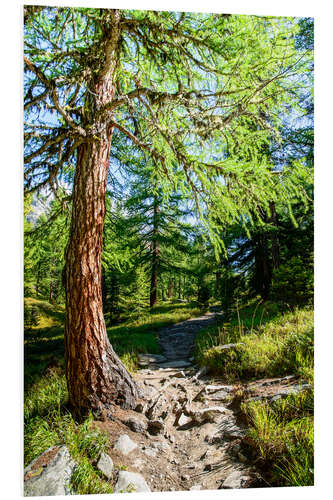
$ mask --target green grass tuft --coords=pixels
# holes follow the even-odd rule
[[[242,410],[247,416],[250,428],[249,428],[247,440],[251,447],[261,459],[266,476],[272,486],[311,486],[314,482],[314,432],[313,409],[313,391],[307,391],[295,395],[291,395],[284,399],[271,404],[259,402],[252,402],[242,405]]]

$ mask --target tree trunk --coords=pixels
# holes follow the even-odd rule
[[[272,260],[272,264],[273,270],[279,268],[280,264],[280,243],[278,235],[278,223],[276,210],[275,203],[271,201],[270,206],[271,216],[269,222],[274,225],[276,229],[272,231],[271,236],[271,240]]]
[[[173,291],[172,289],[173,285],[171,277],[168,282],[168,298],[170,299],[172,296]]]
[[[101,265],[102,237],[105,214],[105,197],[111,140],[113,128],[108,125],[99,135],[97,140],[84,142],[78,149],[74,183],[71,227],[69,241],[66,253],[65,280],[66,302],[65,348],[67,383],[70,403],[76,415],[83,416],[92,411],[102,411],[115,404],[127,408],[134,408],[138,394],[136,386],[120,360],[113,350],[107,336],[103,313],[101,283]],[[112,71],[104,72],[93,87],[91,94],[92,106],[97,110],[112,98],[114,94]]]
[[[269,261],[269,257],[267,239],[266,235],[262,233],[258,233],[254,239],[255,247],[255,288],[260,295],[265,302],[268,298],[270,289],[271,279],[271,267]]]
[[[153,238],[152,261],[151,281],[150,292],[150,307],[152,307],[156,304],[157,300],[158,273],[159,261],[159,253],[158,236],[159,228],[158,222],[159,206],[157,197],[155,194],[154,199],[154,203],[153,226]]]

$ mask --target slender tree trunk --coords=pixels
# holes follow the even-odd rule
[[[276,228],[271,234],[271,238],[272,260],[272,264],[273,270],[279,268],[280,264],[280,243],[277,230],[278,228],[278,223],[276,210],[275,203],[271,201],[270,205],[270,209],[271,213],[270,221],[274,226]]]
[[[172,296],[173,291],[172,289],[173,285],[171,277],[168,282],[168,298],[170,299]]]
[[[254,240],[255,244],[255,286],[256,290],[261,296],[264,301],[268,299],[270,289],[271,279],[271,266],[270,266],[268,249],[267,238],[265,234],[257,234]]]
[[[133,408],[138,395],[136,386],[120,360],[113,350],[107,336],[103,313],[101,285],[101,264],[102,238],[105,213],[105,197],[111,140],[113,128],[109,126],[102,129],[97,140],[84,142],[78,149],[76,170],[74,181],[71,228],[68,246],[66,252],[65,281],[66,301],[65,348],[67,382],[70,403],[76,415],[82,416],[91,411],[102,411],[116,404],[126,408]],[[91,96],[93,112],[111,100],[114,94],[113,74],[111,70],[103,73],[92,88]],[[115,38],[116,26],[114,22],[112,37]]]
[[[41,267],[40,261],[39,260],[37,270],[36,282],[35,289],[37,298],[38,297],[40,290],[39,283],[40,285],[41,271],[40,273]]]
[[[159,209],[159,205],[157,195],[154,195],[154,203],[153,226],[153,238],[152,261],[151,281],[150,292],[150,307],[152,307],[156,304],[157,300],[158,273],[159,261],[159,253],[158,236],[159,228],[158,221]]]

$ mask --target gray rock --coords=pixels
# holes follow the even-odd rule
[[[202,489],[202,485],[200,484],[197,484],[193,485],[191,488],[190,486],[190,491],[200,490]]]
[[[138,446],[135,442],[131,440],[127,434],[125,434],[120,436],[114,444],[114,449],[122,453],[122,454],[127,455],[133,451]]]
[[[67,495],[72,494],[70,490],[70,483],[73,472],[76,466],[76,464],[70,455],[66,446],[61,446],[55,456],[45,468],[42,467],[34,471],[33,466],[37,459],[32,462],[25,470],[25,474],[29,477],[29,472],[32,477],[28,478],[25,482],[24,487],[24,496],[44,496]],[[51,450],[50,449],[42,454],[44,455]]]
[[[110,456],[103,452],[101,455],[99,460],[97,464],[97,468],[109,479],[111,479],[113,475],[114,466],[112,458]]]
[[[297,394],[304,391],[313,389],[313,385],[306,383],[299,383],[301,384],[297,384],[284,388],[279,392],[275,394],[271,395],[266,395],[253,397],[248,399],[247,401],[261,401],[274,402],[280,399],[285,398],[290,395],[293,394]]]
[[[167,453],[170,449],[170,445],[169,444],[163,441],[159,442],[153,442],[151,445],[151,447],[160,451]]]
[[[209,368],[207,366],[203,366],[195,375],[193,378],[195,380],[199,379],[200,377],[204,376],[209,372]]]
[[[219,426],[219,430],[221,434],[221,438],[232,439],[242,438],[246,435],[246,431],[237,425],[235,419],[233,418],[228,418],[230,419],[225,419]]]
[[[124,423],[134,432],[143,433],[147,430],[147,423],[145,419],[144,421],[144,417],[142,418],[132,416]]]
[[[233,489],[242,488],[246,482],[251,478],[245,474],[244,471],[235,471],[228,475],[227,477],[223,482],[221,486],[221,488],[226,489]]]
[[[179,371],[169,375],[170,378],[185,378],[185,374],[184,371]]]
[[[139,357],[139,365],[142,366],[147,366],[152,363],[159,363],[166,362],[167,360],[167,358],[165,356],[156,354],[140,354]]]
[[[221,406],[216,406],[214,407],[205,408],[195,411],[190,411],[189,414],[194,422],[200,424],[207,422],[215,422],[223,415],[227,412],[226,408]]]
[[[235,348],[239,346],[240,345],[245,345],[244,343],[240,342],[238,343],[231,343],[220,346],[217,346],[215,349],[219,351],[227,350]]]
[[[201,401],[205,399],[206,398],[208,398],[212,400],[224,400],[228,398],[228,394],[232,391],[232,386],[222,385],[216,386],[218,385],[206,385],[208,386],[204,386],[194,398],[193,401]]]
[[[152,458],[155,458],[157,454],[157,450],[150,448],[148,448],[144,450],[145,455],[146,455]]]
[[[133,472],[125,471],[119,471],[118,481],[117,482],[114,489],[114,493],[121,493],[134,491],[137,492],[149,492],[151,491],[143,476],[139,474]]]
[[[185,360],[176,360],[174,361],[170,361],[163,363],[158,363],[158,366],[161,368],[183,368],[191,366],[191,364],[189,361]]]

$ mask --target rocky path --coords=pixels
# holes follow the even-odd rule
[[[193,349],[196,335],[201,330],[213,325],[223,313],[217,311],[213,311],[205,314],[205,315],[184,321],[163,329],[159,333],[159,342],[162,348],[165,359],[164,361],[157,363],[158,367],[163,368],[173,368],[190,366],[193,359],[191,359]]]
[[[198,332],[216,323],[222,313],[215,310],[200,317],[190,319],[163,329],[159,333],[159,341],[163,350],[163,355],[142,355],[140,361],[142,368],[135,378],[142,389],[143,400],[137,407],[138,413],[125,422],[133,430],[141,427],[146,430],[146,441],[141,441],[137,456],[142,452],[142,456],[133,463],[146,479],[152,491],[188,490],[228,488],[238,488],[248,486],[256,479],[256,473],[242,453],[239,443],[245,432],[244,426],[238,422],[235,410],[227,407],[233,400],[233,386],[225,384],[223,380],[213,380],[197,367],[193,365],[193,351],[195,339]]]
[[[194,318],[161,330],[159,336],[164,355],[142,354],[140,361],[142,368],[135,376],[140,392],[140,398],[135,411],[117,409],[94,424],[110,434],[110,442],[108,448],[95,465],[114,486],[114,491],[174,491],[234,488],[244,488],[266,485],[255,467],[253,457],[249,456],[244,445],[246,429],[239,410],[239,386],[227,385],[223,379],[209,377],[205,370],[193,365],[192,352],[196,333],[217,321],[219,314],[215,311],[198,318]],[[57,488],[67,495],[73,466],[65,448],[48,450],[26,469],[25,491],[29,496],[50,490],[54,494],[54,470],[63,481]],[[298,384],[294,376],[259,380],[242,387],[244,399],[275,399],[306,388],[304,384]],[[44,460],[44,455],[53,458],[42,470],[42,474],[36,476],[35,468]],[[65,476],[58,474],[59,463],[66,472]]]

